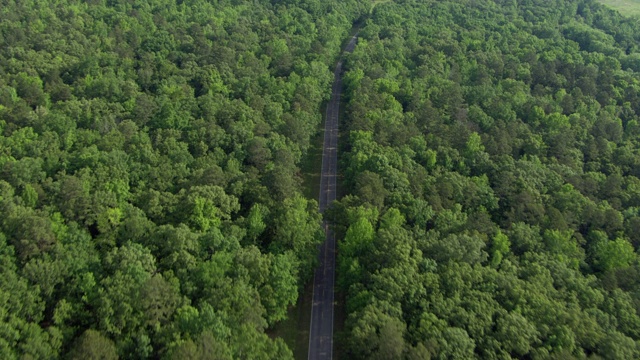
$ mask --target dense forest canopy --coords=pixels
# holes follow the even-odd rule
[[[291,352],[281,339],[270,339],[263,330],[283,319],[314,267],[316,246],[323,237],[316,201],[303,198],[298,167],[320,122],[320,103],[330,95],[331,67],[355,19],[370,9],[357,0],[249,1],[161,0],[153,1],[0,0],[0,283],[0,359],[72,359],[159,358],[274,359],[291,358]]]
[[[342,338],[349,359],[582,359],[640,359],[640,266],[637,253],[640,242],[640,21],[626,18],[592,0],[485,0],[427,1],[399,0],[378,5],[359,33],[359,43],[346,65],[347,120],[344,129],[342,169],[347,194],[332,210],[331,216],[343,238],[339,244],[338,285],[346,294],[347,321]]]
[[[371,2],[358,0],[296,1],[148,1],[0,0],[0,359],[136,359],[159,358],[281,359],[293,357],[283,340],[268,338],[264,330],[283,320],[315,266],[316,246],[324,237],[316,202],[301,196],[300,165],[321,122],[320,107],[330,94],[331,68],[354,21],[369,13]],[[640,359],[640,22],[626,18],[592,0],[403,0],[378,3],[360,30],[358,47],[346,60],[344,80],[346,105],[341,161],[345,196],[326,213],[340,235],[337,284],[346,297],[347,320],[340,341],[348,359],[599,359]]]

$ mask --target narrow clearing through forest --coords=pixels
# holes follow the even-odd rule
[[[332,359],[333,353],[334,288],[335,274],[335,254],[336,242],[335,235],[325,221],[324,226],[326,237],[325,242],[320,246],[319,265],[314,274],[313,297],[309,342],[309,360]],[[319,209],[321,214],[336,198],[337,157],[338,122],[342,83],[342,59],[337,64],[334,74],[334,80],[331,99],[327,105],[324,138],[319,203]],[[345,52],[352,52],[356,43],[357,35],[354,35],[345,48]]]

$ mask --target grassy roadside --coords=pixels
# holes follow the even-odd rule
[[[607,6],[620,12],[624,16],[630,17],[631,16],[640,16],[640,0],[599,0],[599,2]]]
[[[310,328],[311,310],[313,291],[313,280],[310,280],[304,287],[295,306],[290,307],[287,314],[287,318],[279,323],[272,329],[268,333],[272,338],[278,337],[282,338],[290,349],[291,349],[296,360],[305,360],[308,356],[309,332]],[[308,199],[313,199],[317,201],[319,197],[320,181],[320,177],[322,162],[322,152],[324,132],[324,125],[326,109],[326,101],[321,106],[322,121],[320,130],[311,138],[310,147],[307,154],[300,165],[301,174],[303,179],[303,195]]]
[[[324,128],[326,108],[326,102],[323,102],[321,112],[322,118],[321,125],[322,129],[312,137],[307,155],[301,165],[301,173],[303,180],[303,195],[308,199],[313,199],[318,201],[319,197],[320,183],[320,178],[322,163]]]
[[[282,338],[290,349],[291,349],[296,360],[304,360],[308,358],[308,348],[311,312],[313,283],[311,280],[305,286],[302,292],[299,296],[298,301],[295,306],[290,307],[287,313],[287,318],[279,323],[272,329],[268,333],[271,338]]]

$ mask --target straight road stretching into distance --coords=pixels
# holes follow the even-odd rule
[[[308,360],[319,360],[332,359],[333,351],[334,288],[335,274],[335,256],[336,240],[333,232],[325,221],[324,226],[326,237],[325,242],[320,246],[319,265],[315,271],[314,278],[313,293]],[[334,73],[334,80],[331,97],[326,110],[319,202],[319,209],[321,213],[336,199],[337,156],[338,122],[342,82],[342,60],[339,60]],[[345,48],[344,52],[350,52],[354,49],[357,37],[353,36]]]

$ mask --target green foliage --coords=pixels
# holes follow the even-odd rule
[[[289,307],[297,302],[298,294],[298,266],[295,255],[291,252],[286,252],[285,254],[273,256],[271,267],[269,270],[269,278],[267,278],[265,286],[260,289],[261,297],[268,315],[267,320],[271,325],[278,321],[285,319]]]
[[[179,359],[200,360],[208,359],[223,360],[228,360],[233,359],[229,349],[224,343],[217,340],[208,332],[203,332],[195,342],[190,339],[174,349],[169,358],[179,360]]]
[[[109,339],[105,337],[99,332],[95,330],[88,329],[77,339],[69,355],[69,359],[111,360],[116,360],[118,357],[114,343]]]
[[[640,288],[636,247],[640,245],[637,188],[640,183],[636,160],[639,147],[637,123],[640,110],[638,60],[640,45],[638,22],[623,17],[592,0],[516,1],[466,1],[384,2],[377,5],[359,33],[358,46],[345,62],[346,131],[342,168],[347,195],[328,214],[340,238],[338,257],[338,285],[346,293],[345,350],[349,359],[387,358],[474,359],[528,358],[533,359],[636,358],[640,336]],[[376,214],[362,215],[363,209],[375,209]]]
[[[609,240],[604,233],[599,236],[595,236],[590,245],[593,259],[593,266],[599,270],[604,272],[621,268],[627,267],[630,265],[636,260],[637,256],[632,245],[624,239],[620,238],[613,240]]]
[[[499,230],[498,233],[494,236],[492,240],[491,250],[491,266],[497,267],[501,262],[504,256],[509,253],[510,249],[510,242],[508,237]]]
[[[263,205],[258,203],[252,206],[246,220],[247,224],[247,236],[251,241],[255,241],[264,231],[266,229],[265,216],[269,214],[269,210]]]
[[[324,238],[324,233],[321,226],[321,218],[317,211],[317,202],[314,200],[308,200],[298,195],[298,196],[285,200],[282,205],[281,211],[274,220],[274,227],[273,242],[269,245],[273,253],[282,254],[288,251],[293,251],[299,261],[300,276],[307,277],[311,275],[317,259],[317,246],[321,243]]]
[[[236,358],[259,359],[292,358],[283,340],[269,338],[264,331],[286,317],[288,307],[297,301],[299,290],[310,278],[323,232],[316,202],[300,197],[299,166],[320,123],[321,104],[331,93],[332,74],[330,70],[354,21],[369,10],[369,4],[358,0],[314,2],[217,2],[194,0],[176,1],[7,1],[0,12],[0,207],[0,359],[106,358]]]
[[[342,289],[347,290],[353,284],[362,281],[362,268],[359,263],[358,255],[371,250],[372,243],[375,235],[374,228],[370,222],[364,217],[358,217],[349,227],[343,239],[338,245],[338,250],[341,255],[338,260],[338,266],[337,270],[338,276],[338,284]]]

